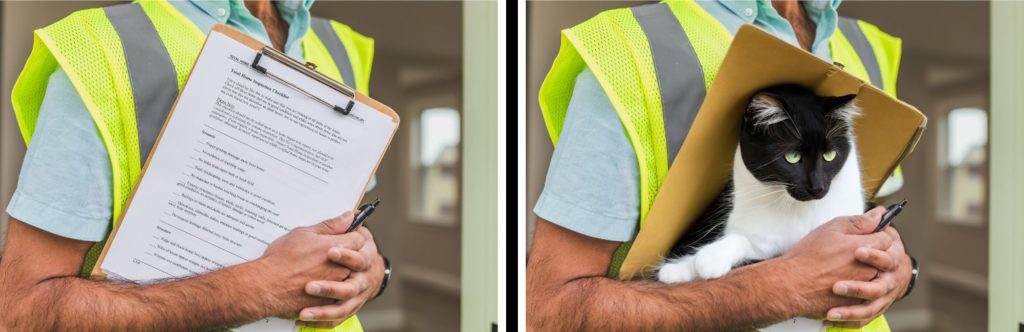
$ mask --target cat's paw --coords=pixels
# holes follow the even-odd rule
[[[694,269],[700,278],[706,280],[720,278],[729,272],[732,268],[732,258],[727,255],[727,252],[719,250],[701,250],[695,255],[694,264]]]
[[[662,265],[658,271],[657,277],[660,282],[671,284],[688,282],[696,279],[696,272],[694,269],[693,256],[686,256]]]

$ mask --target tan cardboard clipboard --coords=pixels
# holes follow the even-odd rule
[[[130,208],[132,200],[138,187],[138,184],[142,182],[149,164],[149,160],[158,149],[162,137],[167,124],[173,116],[179,99],[176,99],[158,136],[136,183],[119,216],[114,216],[118,219],[106,241],[103,250],[91,272],[91,278],[98,279],[105,279],[106,275],[100,268],[113,240],[117,236],[117,232],[126,211]],[[210,33],[218,32],[256,51],[268,46],[257,40],[235,29],[223,24],[217,24],[212,27]],[[399,116],[389,107],[348,87],[356,102],[362,103],[392,118],[396,125],[395,132],[400,122]],[[344,85],[306,66],[296,69],[320,81],[326,80],[335,84]],[[383,152],[371,173],[375,173],[383,156]],[[394,136],[393,131],[386,146],[390,146],[390,143]],[[188,90],[187,78],[186,83],[180,91]],[[369,184],[369,176],[364,183],[364,189]],[[361,195],[357,202],[363,200]],[[352,206],[353,210],[358,206]],[[195,61],[198,61],[198,54]],[[206,41],[203,46],[205,49]]]
[[[813,88],[819,95],[836,96],[857,93],[856,103],[862,108],[863,114],[854,125],[861,163],[863,183],[868,198],[873,198],[884,181],[913,149],[925,129],[926,118],[920,111],[845,71],[838,65],[830,63],[785,42],[754,26],[744,25],[738,30],[718,73],[662,185],[644,222],[632,244],[618,274],[619,279],[630,279],[650,275],[677,239],[723,189],[731,174],[733,157],[737,145],[741,120],[746,104],[756,91],[769,86],[785,83],[794,83]]]

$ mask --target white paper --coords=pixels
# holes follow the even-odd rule
[[[257,52],[218,32],[212,32],[195,66],[101,267],[105,273],[133,281],[150,282],[205,273],[258,258],[269,243],[293,228],[314,224],[355,208],[371,175],[397,126],[390,117],[357,102],[349,116],[338,113],[309,97],[250,68],[248,64]],[[350,98],[268,57],[263,57],[260,62],[270,72],[328,101],[345,106]],[[293,322],[272,318],[246,326],[244,330],[281,330],[282,325],[292,329]]]

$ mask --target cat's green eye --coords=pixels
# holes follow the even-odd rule
[[[823,159],[828,162],[834,160],[837,154],[838,153],[834,150],[829,150],[823,154]]]
[[[801,156],[799,152],[797,151],[790,151],[785,154],[785,157],[786,161],[792,164],[796,164],[797,163],[801,160]]]

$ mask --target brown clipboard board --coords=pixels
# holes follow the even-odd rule
[[[653,274],[654,269],[678,238],[723,189],[732,172],[732,159],[738,142],[740,121],[746,104],[755,92],[765,87],[783,83],[795,83],[812,88],[817,94],[833,96],[857,93],[856,101],[863,113],[854,125],[862,172],[862,183],[868,199],[875,196],[884,181],[913,150],[925,130],[927,119],[919,110],[843,70],[841,65],[827,62],[806,51],[789,44],[754,26],[745,23],[737,32],[715,79],[690,129],[653,202],[643,226],[639,230],[618,272],[618,279],[642,278]]]
[[[184,91],[188,88],[188,82],[192,74],[190,69],[189,76],[174,102],[157,137],[131,193],[125,203],[120,216],[114,216],[118,219],[105,242],[104,247],[90,274],[90,279],[106,279],[106,274],[100,269],[113,240],[117,235],[122,221],[131,204],[139,185],[144,179],[150,160],[158,149],[166,127],[174,115],[179,100]],[[288,66],[307,75],[324,84],[332,83],[348,89],[349,93],[341,92],[352,97],[352,99],[390,117],[396,125],[388,139],[384,151],[378,159],[371,174],[375,174],[377,169],[393,138],[398,129],[400,119],[397,113],[389,107],[357,91],[318,72],[306,63],[291,60],[302,65],[298,67]],[[271,47],[240,31],[223,24],[216,24],[211,29],[203,46],[193,62],[193,69],[209,39],[209,35],[213,33],[220,33],[258,52],[265,49],[270,51]],[[369,183],[369,176],[364,183],[364,189],[353,209],[357,208],[358,202],[362,201],[365,188]]]

